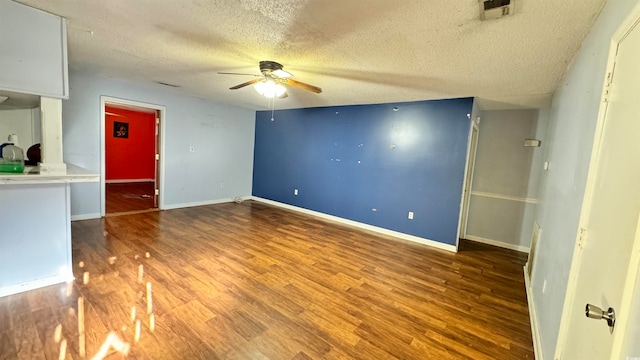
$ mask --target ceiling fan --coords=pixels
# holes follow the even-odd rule
[[[321,93],[322,89],[318,87],[291,79],[292,74],[284,70],[282,65],[273,61],[260,61],[259,66],[262,75],[247,74],[241,73],[218,72],[218,74],[237,75],[247,75],[254,76],[257,78],[232,87],[229,90],[234,90],[253,85],[257,92],[266,97],[271,98],[277,97],[282,98],[287,97],[286,89],[283,85],[288,85],[316,93]]]

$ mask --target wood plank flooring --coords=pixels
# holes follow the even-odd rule
[[[109,183],[105,184],[106,198],[106,213],[110,214],[146,210],[154,208],[154,202],[153,198],[154,188],[154,182],[134,182],[130,183]]]
[[[78,296],[84,299],[86,358],[92,358],[111,331],[131,346],[127,359],[534,359],[523,277],[524,254],[462,240],[460,253],[455,254],[351,228],[247,200],[241,204],[233,203],[82,221],[72,223],[75,283],[69,296],[65,284],[0,298],[0,359],[58,359],[60,345],[53,335],[61,324],[61,338],[67,341],[66,359],[79,359]],[[151,283],[153,324],[147,312],[147,282]],[[120,359],[124,356],[112,349],[106,359]],[[140,321],[140,338],[136,343],[136,320]],[[83,283],[83,272],[89,272],[88,283]],[[142,281],[138,281],[140,264],[143,268]]]

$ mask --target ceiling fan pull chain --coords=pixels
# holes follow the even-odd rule
[[[271,121],[274,121],[274,117],[275,101],[275,97],[274,97],[270,99],[272,111],[272,114]]]

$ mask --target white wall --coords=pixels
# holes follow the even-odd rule
[[[611,36],[637,2],[629,0],[609,0],[570,66],[561,86],[557,89],[549,115],[546,157],[551,166],[541,178],[541,193],[537,217],[541,230],[532,277],[532,296],[539,327],[539,331],[544,359],[553,359],[576,236],[588,169]],[[541,293],[546,279],[547,284],[545,294]]]
[[[546,142],[538,128],[544,128],[545,118],[539,116],[538,110],[509,110],[507,111],[483,111],[480,129],[467,231],[467,239],[485,242],[521,251],[528,251],[536,210],[539,174],[542,167],[542,147],[523,147],[524,139],[538,139]]]
[[[247,196],[251,194],[255,111],[218,104],[211,101],[188,96],[170,88],[155,84],[134,83],[126,80],[105,78],[73,71],[70,76],[70,99],[63,101],[63,133],[64,161],[96,172],[100,172],[100,140],[101,134],[100,95],[166,106],[164,168],[165,178],[164,206],[177,207],[228,199],[238,196]],[[100,184],[96,183],[72,184],[71,201],[71,214],[78,217],[100,214]],[[190,145],[197,150],[193,153],[188,152]]]
[[[535,137],[538,114],[538,110],[504,110],[502,111],[486,111],[482,112],[473,185],[474,191],[489,192],[494,192],[498,194],[525,198],[537,196],[537,182],[529,183],[533,154],[540,148],[524,147],[524,139]]]
[[[0,110],[0,143],[6,143],[9,134],[16,134],[18,137],[19,145],[25,152],[25,156],[28,148],[32,145],[41,141],[40,138],[41,131],[40,126],[40,122],[39,109],[14,109],[10,110]]]

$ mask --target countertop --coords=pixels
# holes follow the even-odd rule
[[[25,170],[22,174],[16,173],[0,173],[0,185],[5,184],[30,184],[53,183],[66,183],[89,182],[98,182],[101,176],[97,173],[93,173],[83,168],[71,164],[67,164],[66,174],[41,174],[38,166],[25,166]]]

